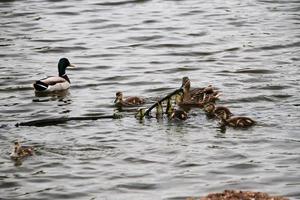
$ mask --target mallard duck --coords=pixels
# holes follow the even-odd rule
[[[181,88],[183,89],[183,93],[182,97],[178,103],[179,106],[184,107],[202,107],[202,106],[201,102],[199,105],[199,101],[196,101],[192,96],[193,94],[194,96],[196,92],[195,91],[201,90],[200,88],[194,89],[192,95],[191,93],[190,88],[191,84],[189,78],[187,77],[183,77],[182,81],[182,85]]]
[[[70,81],[66,73],[66,68],[69,67],[75,67],[74,65],[70,64],[69,60],[66,58],[61,58],[58,63],[58,76],[54,76],[45,78],[37,81],[33,84],[34,89],[38,92],[51,92],[65,90],[69,88],[70,86]]]
[[[257,123],[254,120],[248,117],[238,116],[236,116],[226,119],[223,114],[223,117],[221,114],[221,126],[229,126],[237,128],[246,128],[254,125]]]
[[[10,156],[13,159],[18,160],[16,159],[20,159],[30,156],[32,156],[34,151],[33,147],[23,146],[21,146],[19,142],[15,142],[14,145],[14,147],[12,152]]]
[[[182,110],[177,110],[175,108],[170,116],[170,119],[177,120],[185,120],[189,117],[188,116],[186,112]]]
[[[119,92],[116,93],[116,97],[114,103],[116,104],[114,105],[128,107],[133,106],[137,106],[145,103],[145,100],[142,98],[136,96],[128,97],[124,100],[123,97],[123,93],[119,91]]]
[[[207,105],[206,103],[203,109],[209,116],[217,117],[221,119],[222,118],[227,119],[231,117],[232,115],[233,117],[233,115],[229,109],[230,108],[228,108],[224,106],[217,106],[213,103],[208,103]]]
[[[183,77],[182,81],[182,85],[181,87],[183,90],[183,95],[182,100],[179,105],[181,106],[200,107],[202,108],[204,104],[211,102],[215,102],[216,98],[217,100],[220,95],[219,92],[214,90],[212,86],[210,84],[208,87],[200,88],[195,88],[191,90],[190,88],[191,84],[189,78],[187,77]]]

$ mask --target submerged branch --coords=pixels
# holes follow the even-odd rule
[[[162,103],[164,101],[179,93],[183,91],[183,90],[184,89],[180,88],[176,90],[164,97],[158,101],[156,102],[146,110],[144,116],[149,116],[150,113],[152,109],[153,109],[158,105]]]
[[[112,114],[114,115],[95,116],[81,117],[68,117],[52,118],[36,120],[26,122],[22,122],[18,123],[15,125],[16,127],[23,126],[36,126],[40,127],[61,124],[65,123],[69,121],[78,121],[89,120],[108,119],[118,119],[122,117],[123,116],[116,114]]]

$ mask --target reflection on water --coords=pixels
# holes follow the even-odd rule
[[[55,101],[59,101],[67,103],[67,102],[71,102],[71,100],[67,98],[70,95],[69,90],[64,90],[60,91],[57,91],[49,93],[43,92],[35,92],[36,99],[35,97],[32,101],[35,102],[40,102]]]
[[[0,186],[3,199],[182,199],[186,197],[204,195],[209,192],[230,189],[259,190],[273,194],[289,196],[293,199],[300,199],[299,186],[299,115],[299,13],[299,1],[216,1],[210,2],[189,1],[129,0],[81,1],[28,1],[7,1],[0,1],[0,55],[1,59],[0,70]],[[15,127],[15,123],[43,119],[111,115],[116,112],[113,102],[116,91],[122,91],[130,96],[135,95],[145,97],[148,101],[146,107],[179,87],[183,76],[189,76],[193,87],[215,86],[223,93],[218,104],[229,106],[233,113],[253,118],[260,123],[251,129],[243,130],[230,128],[220,129],[217,120],[207,118],[203,111],[197,108],[189,110],[189,117],[185,122],[177,123],[152,118],[140,121],[134,118],[136,108],[119,110],[124,117],[120,119],[74,120],[61,124],[39,127]],[[35,94],[31,83],[46,75],[57,74],[57,59],[67,56],[78,68],[67,71],[72,83],[68,91],[50,94]],[[9,158],[11,142],[17,139],[38,148],[38,153],[16,166]]]

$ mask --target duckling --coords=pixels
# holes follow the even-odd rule
[[[14,147],[12,152],[10,156],[11,158],[15,160],[24,158],[30,156],[32,156],[34,151],[33,147],[23,146],[22,147],[18,141],[14,143]]]
[[[116,93],[116,98],[114,102],[116,104],[114,105],[128,107],[133,106],[137,106],[145,103],[145,100],[142,98],[134,96],[132,97],[127,97],[124,101],[123,98],[123,93],[119,91],[119,92]]]
[[[66,68],[69,67],[75,67],[74,65],[70,64],[69,60],[66,58],[61,58],[58,63],[58,76],[54,76],[45,78],[37,81],[34,84],[33,82],[33,86],[36,92],[51,92],[65,90],[69,88],[71,83],[69,78],[66,73]]]
[[[212,102],[215,103],[217,99],[218,100],[221,95],[222,94],[218,92],[220,91],[213,90],[215,89],[211,86],[213,85],[209,85],[209,86],[202,88],[202,90],[199,89],[197,92],[198,93],[193,94],[192,99],[193,100],[197,102],[202,102],[204,104]]]
[[[217,106],[213,103],[207,103],[209,104],[205,104],[204,109],[204,110],[207,114],[209,116],[221,118],[227,119],[231,117],[232,115],[233,117],[233,115],[229,109],[227,107],[223,106]]]
[[[223,114],[216,115],[217,117],[221,119],[221,126],[229,126],[237,128],[246,128],[252,126],[256,124],[256,121],[248,117],[236,116],[231,116],[227,113],[223,112],[219,112]]]
[[[218,92],[214,92],[212,93],[203,93],[201,103],[202,101],[202,104],[213,103],[217,102],[215,101],[218,100],[220,95],[222,95]]]
[[[177,120],[183,120],[183,121],[187,119],[188,117],[187,113],[186,112],[182,110],[178,110],[174,109],[172,115],[171,113],[170,119]]]
[[[142,120],[144,118],[145,114],[145,108],[141,108],[139,109],[138,110],[138,111],[135,115],[136,118]]]
[[[237,128],[246,128],[254,125],[257,123],[254,120],[248,117],[246,117],[238,116],[229,118],[227,119],[223,117],[225,116],[220,116],[222,117],[221,120],[222,120],[221,122],[221,126],[227,126],[225,125]]]

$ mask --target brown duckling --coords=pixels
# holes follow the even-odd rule
[[[135,115],[136,118],[142,120],[144,118],[145,114],[145,108],[141,108],[139,109],[138,109],[137,113]]]
[[[223,117],[220,119],[222,120],[221,123],[222,126],[229,126],[237,128],[246,128],[254,125],[257,123],[254,120],[248,117],[239,116],[233,117],[227,119]]]
[[[221,95],[222,94],[217,91],[216,92],[211,85],[208,86],[204,88],[200,91],[200,90],[195,94],[192,97],[193,100],[198,102],[202,102],[203,104],[212,103],[210,102],[215,103],[217,99],[218,100]]]
[[[119,92],[116,93],[116,97],[115,102],[114,100],[115,105],[119,106],[123,106],[127,107],[132,106],[137,106],[145,103],[145,100],[142,98],[136,96],[128,97],[124,100],[123,97],[123,93],[119,91]]]
[[[172,114],[170,115],[170,119],[185,120],[189,117],[188,116],[186,112],[182,110],[178,110],[174,109]]]
[[[229,126],[239,128],[244,128],[249,127],[255,124],[256,122],[252,119],[248,117],[238,116],[233,116],[233,115],[227,107],[221,106],[217,106],[217,107],[213,104],[207,104],[204,109],[207,113],[209,113],[213,112],[215,116],[221,120],[221,126]]]
[[[210,94],[204,93],[202,96],[202,101],[200,101],[204,104],[211,103],[215,103],[217,99],[218,101],[219,97],[221,94],[217,92],[212,92],[214,93],[208,93]]]
[[[248,117],[236,116],[231,116],[227,114],[222,114],[216,116],[221,119],[221,126],[229,126],[237,128],[246,128],[254,125],[257,123],[254,120]]]
[[[18,142],[16,142],[15,141],[13,150],[10,156],[11,158],[16,160],[19,159],[26,158],[24,157],[32,156],[34,151],[33,147],[24,146],[20,146],[22,145]]]
[[[221,119],[222,118],[227,119],[231,117],[232,115],[233,117],[233,115],[229,109],[230,108],[228,108],[224,106],[217,106],[213,103],[207,103],[209,104],[205,104],[204,109],[205,112],[210,116],[212,116],[217,117]]]

